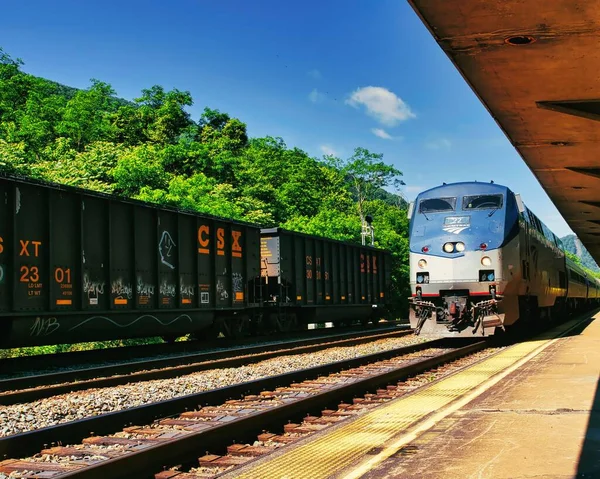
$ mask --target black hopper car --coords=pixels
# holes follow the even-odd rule
[[[281,331],[306,328],[308,323],[330,321],[340,323],[377,320],[388,299],[391,259],[388,251],[277,229],[262,229],[246,223],[180,210],[59,185],[3,176],[0,181],[0,344],[2,348],[156,336],[172,339],[189,333],[201,339],[220,335],[234,337],[262,330]]]

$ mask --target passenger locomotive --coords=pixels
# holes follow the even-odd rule
[[[220,334],[233,337],[261,329],[280,331],[305,328],[309,322],[328,320],[337,323],[376,320],[388,299],[391,261],[389,251],[290,232],[278,228],[261,230],[254,225],[73,188],[2,176],[0,182],[0,348],[140,337],[159,336],[171,339],[189,333],[199,338],[210,338]]]
[[[490,335],[518,323],[525,324],[529,321],[549,321],[554,317],[599,304],[600,296],[600,282],[566,257],[561,242],[522,201],[520,196],[506,187],[492,183],[463,182],[436,187],[419,194],[409,208],[410,228],[410,281],[412,293],[410,300],[410,324],[417,334],[452,336]]]

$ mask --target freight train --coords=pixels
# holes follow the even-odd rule
[[[391,256],[388,251],[287,231],[279,228],[261,229],[254,225],[60,185],[1,175],[0,185],[0,348],[157,336],[172,339],[187,334],[200,338],[235,337],[260,330],[281,331],[305,328],[310,322],[331,321],[337,324],[353,321],[376,321],[389,299]]]
[[[566,257],[562,243],[523,202],[520,197],[508,188],[494,183],[464,182],[452,184],[444,184],[421,193],[409,207],[410,265],[411,292],[409,317],[411,326],[417,334],[444,336],[490,336],[507,328],[539,321],[547,322],[569,313],[598,305],[600,300],[600,281]]]

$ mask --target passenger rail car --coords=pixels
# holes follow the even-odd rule
[[[198,337],[237,336],[263,328],[279,331],[305,327],[310,320],[325,317],[370,320],[375,306],[383,307],[387,299],[390,277],[388,252],[280,230],[262,230],[251,224],[116,197],[74,188],[3,176],[0,182],[0,348],[156,336],[172,339],[190,333]],[[278,247],[272,247],[274,238],[281,238]]]
[[[567,258],[560,240],[539,219],[509,188],[491,183],[465,182],[439,186],[419,194],[409,208],[410,228],[410,281],[412,293],[409,316],[411,325],[416,333],[447,336],[491,335],[520,321],[549,320],[556,315],[598,304],[600,297],[600,282]]]

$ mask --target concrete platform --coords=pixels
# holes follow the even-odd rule
[[[598,383],[600,375],[600,313],[580,334],[561,338],[501,381],[467,404],[438,423],[431,429],[377,465],[357,467],[351,477],[369,478],[474,479],[534,478],[539,479],[600,478],[600,392]]]
[[[239,479],[396,478],[459,479],[468,478],[600,478],[600,394],[597,390],[600,370],[600,314],[590,323],[572,320],[531,340],[514,345],[470,366],[352,419],[326,429],[254,461],[224,477]]]

